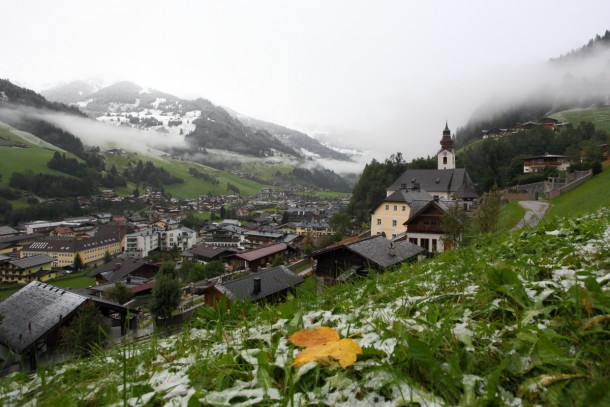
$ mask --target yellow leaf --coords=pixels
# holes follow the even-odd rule
[[[296,357],[292,365],[299,367],[311,361],[315,361],[321,364],[333,364],[338,362],[341,367],[345,368],[353,364],[357,359],[357,355],[362,353],[360,346],[353,339],[340,339],[339,335],[334,329],[320,326],[314,330],[304,329],[297,332],[289,337],[289,341],[296,345],[306,347]]]
[[[331,341],[336,341],[340,339],[339,334],[333,329],[328,327],[320,326],[315,329],[302,329],[287,338],[296,346],[303,347],[308,347]]]

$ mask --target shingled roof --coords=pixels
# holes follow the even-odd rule
[[[299,285],[304,281],[303,278],[294,273],[284,266],[279,266],[255,273],[248,276],[232,280],[221,284],[215,287],[221,292],[226,294],[228,299],[235,299],[257,301],[273,295],[291,287]],[[255,293],[254,286],[254,282],[255,278],[260,278],[260,290]]]
[[[438,170],[431,169],[410,169],[404,172],[387,190],[392,192],[400,190],[403,186],[407,188],[413,188],[415,183],[419,184],[419,188],[424,190],[432,194],[439,193],[447,193],[458,198],[466,199],[479,197],[476,193],[474,185],[466,169],[462,168]]]
[[[254,250],[237,254],[236,253],[235,257],[247,261],[252,261],[260,259],[273,254],[278,253],[285,251],[289,246],[285,243],[280,243],[276,244],[267,246]]]
[[[344,248],[355,253],[365,260],[369,262],[377,265],[381,268],[387,268],[393,266],[410,259],[424,252],[424,249],[414,244],[407,241],[399,242],[391,242],[381,235],[378,235],[353,242],[347,242],[343,244],[334,245],[328,248],[313,253],[312,257],[316,258],[327,252]]]
[[[20,269],[27,269],[33,267],[40,266],[51,263],[55,260],[52,257],[46,254],[40,254],[42,255],[37,255],[9,261],[9,263]]]
[[[70,292],[60,288],[35,281],[29,284],[8,298],[0,304],[0,313],[4,318],[0,326],[0,342],[6,345],[15,351],[20,353],[60,324],[62,320],[70,316],[87,298]]]

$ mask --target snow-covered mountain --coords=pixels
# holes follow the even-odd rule
[[[217,148],[262,157],[274,156],[276,152],[296,157],[307,157],[349,161],[349,155],[324,145],[306,134],[272,123],[266,122],[239,114],[231,110],[217,106],[205,99],[187,100],[150,88],[145,88],[132,82],[122,81],[96,90],[88,81],[76,81],[61,85],[40,92],[50,100],[62,102],[77,106],[88,115],[109,124],[153,130],[173,136],[183,136],[197,148]]]

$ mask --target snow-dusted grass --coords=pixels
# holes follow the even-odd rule
[[[610,211],[606,210],[578,219],[570,219],[523,232],[517,232],[499,241],[497,237],[477,241],[462,250],[449,252],[433,260],[318,292],[310,281],[285,303],[275,307],[242,304],[217,310],[207,309],[180,334],[108,351],[101,351],[89,359],[43,369],[32,375],[14,374],[0,382],[0,399],[4,405],[38,404],[43,405],[120,405],[328,405],[359,406],[384,405],[597,405],[609,403],[610,356],[608,324],[610,317]],[[321,326],[334,327],[342,337],[352,337],[364,349],[356,364],[346,369],[309,363],[297,369],[291,365],[298,350],[285,339],[297,329]]]

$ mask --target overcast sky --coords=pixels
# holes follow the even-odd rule
[[[358,1],[297,1],[150,1],[56,1],[0,0],[0,77],[39,90],[55,83],[99,76],[128,80],[186,98],[204,97],[250,116],[307,131],[320,130],[337,136],[337,141],[373,151],[381,158],[399,150],[408,158],[436,153],[446,119],[452,131],[465,124],[472,111],[492,95],[521,89],[546,60],[584,45],[588,40],[610,28],[610,1],[588,1]]]

